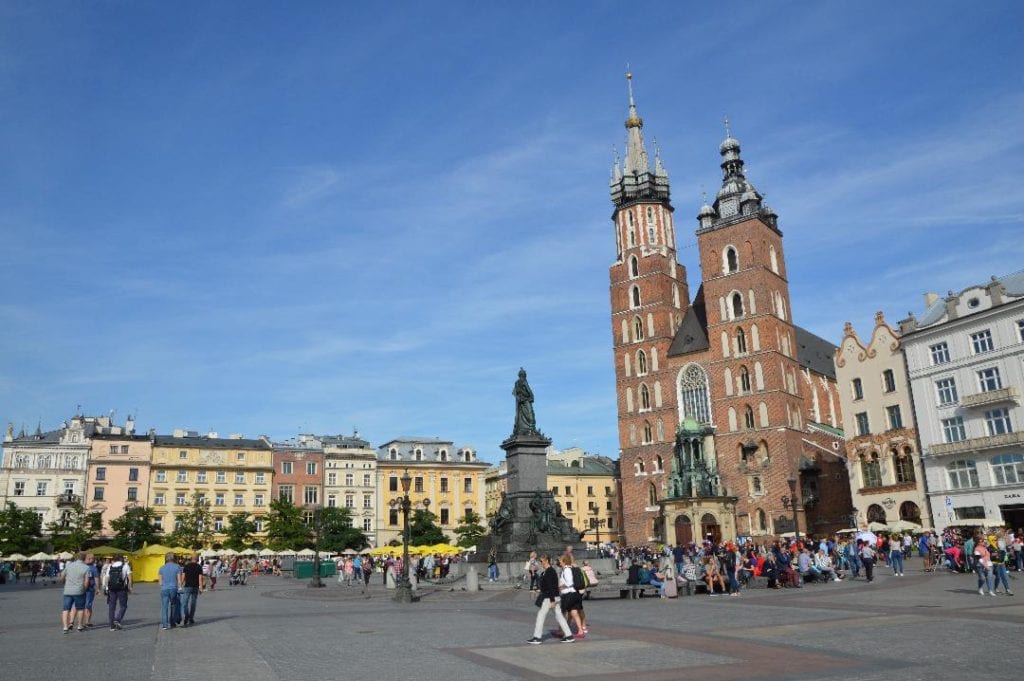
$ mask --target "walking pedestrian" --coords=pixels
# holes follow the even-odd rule
[[[86,555],[82,551],[74,561],[67,563],[60,578],[63,583],[62,631],[66,634],[71,630],[73,625],[77,624],[77,631],[84,631],[83,618],[86,598],[85,594],[89,584],[90,576],[90,571],[84,560]]]
[[[985,587],[987,586],[987,593],[991,596],[996,596],[993,592],[993,572],[991,556],[985,543],[984,537],[979,534],[975,541],[972,554],[974,569],[978,577],[978,587],[979,595],[985,595]]]
[[[93,554],[87,553],[85,557],[85,562],[89,570],[88,577],[88,584],[85,595],[84,619],[83,624],[85,628],[92,628],[91,620],[93,605],[99,584],[100,574],[95,562],[95,558]]]
[[[535,603],[539,609],[535,622],[534,635],[526,642],[533,645],[541,645],[544,624],[548,612],[553,609],[555,613],[555,618],[563,635],[560,641],[568,643],[576,641],[561,610],[559,600],[559,573],[551,564],[550,558],[547,554],[540,556],[542,572],[540,583],[540,592]]]
[[[127,596],[132,591],[131,573],[130,566],[123,556],[118,553],[109,565],[105,567],[102,577],[103,590],[107,594],[108,612],[108,619],[111,630],[121,630],[123,620],[127,607]]]
[[[858,544],[860,545],[859,556],[864,569],[866,580],[870,584],[873,580],[873,571],[875,560],[875,551],[870,542],[858,540]]]
[[[183,581],[182,569],[175,561],[175,556],[173,552],[165,554],[165,564],[158,570],[158,580],[160,589],[161,609],[161,629],[166,630],[177,625],[173,622],[176,617],[175,606],[178,590]]]
[[[199,562],[198,555],[193,553],[190,560],[183,569],[183,575],[182,579],[184,600],[184,618],[183,625],[187,627],[195,624],[194,616],[197,604],[198,595],[204,591],[205,581],[202,567]]]
[[[890,543],[890,565],[892,568],[894,576],[902,577],[903,575],[904,551],[898,540],[894,538]]]

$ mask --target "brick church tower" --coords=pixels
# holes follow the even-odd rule
[[[794,514],[801,532],[823,533],[846,526],[851,507],[842,452],[832,344],[793,324],[781,233],[776,215],[745,176],[739,142],[728,133],[720,148],[723,183],[712,205],[700,207],[697,234],[702,284],[690,302],[685,269],[677,262],[668,177],[658,156],[651,171],[629,76],[630,84],[626,158],[613,166],[611,188],[617,259],[609,269],[618,410],[625,544],[688,542],[699,538],[766,537],[794,531]]]
[[[676,245],[668,176],[657,154],[652,172],[643,136],[643,125],[633,98],[631,74],[627,74],[629,89],[626,154],[622,164],[616,157],[610,184],[616,245],[616,259],[609,271],[619,420],[620,462],[623,490],[623,531],[629,543],[653,541],[660,489],[653,476],[664,472],[672,456],[677,413],[673,374],[668,367],[667,354],[689,299],[685,270],[676,260]]]

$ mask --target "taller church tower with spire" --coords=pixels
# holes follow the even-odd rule
[[[778,535],[796,530],[818,534],[847,526],[851,510],[842,446],[833,361],[834,345],[793,324],[781,232],[777,217],[745,175],[739,142],[731,136],[726,120],[726,139],[720,146],[722,184],[713,204],[700,207],[696,233],[702,282],[691,302],[684,269],[677,261],[668,178],[658,155],[652,172],[642,134],[643,127],[630,90],[626,158],[613,166],[611,184],[617,257],[610,270],[625,543],[686,542]]]

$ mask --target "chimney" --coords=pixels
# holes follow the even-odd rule
[[[185,430],[183,429],[174,429],[173,434],[174,438],[181,438],[185,437]]]
[[[206,434],[206,438],[211,439],[215,439],[219,438],[219,434],[214,431],[210,431]]]
[[[926,309],[932,306],[940,298],[939,294],[932,292],[926,292],[924,296],[925,305]]]

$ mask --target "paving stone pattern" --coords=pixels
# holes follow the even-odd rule
[[[873,584],[858,581],[805,586],[802,590],[750,591],[737,598],[696,596],[672,600],[603,598],[586,604],[591,635],[568,645],[549,638],[540,646],[527,646],[535,611],[531,593],[493,588],[475,594],[425,587],[421,602],[407,606],[396,605],[382,586],[344,589],[331,582],[326,589],[314,590],[290,578],[255,578],[245,587],[225,588],[200,596],[196,627],[159,630],[159,597],[155,585],[141,585],[130,598],[125,631],[113,632],[107,628],[105,602],[98,598],[94,630],[63,634],[59,627],[60,589],[52,586],[0,585],[0,665],[6,678],[26,680],[59,678],[119,680],[240,679],[251,681],[303,678],[342,678],[359,671],[371,671],[375,678],[532,679],[622,680],[624,674],[639,673],[645,681],[760,679],[872,680],[957,679],[1019,650],[1024,616],[1024,580],[1012,573],[1015,596],[979,597],[973,575],[922,574],[914,564],[903,579],[881,573]]]

